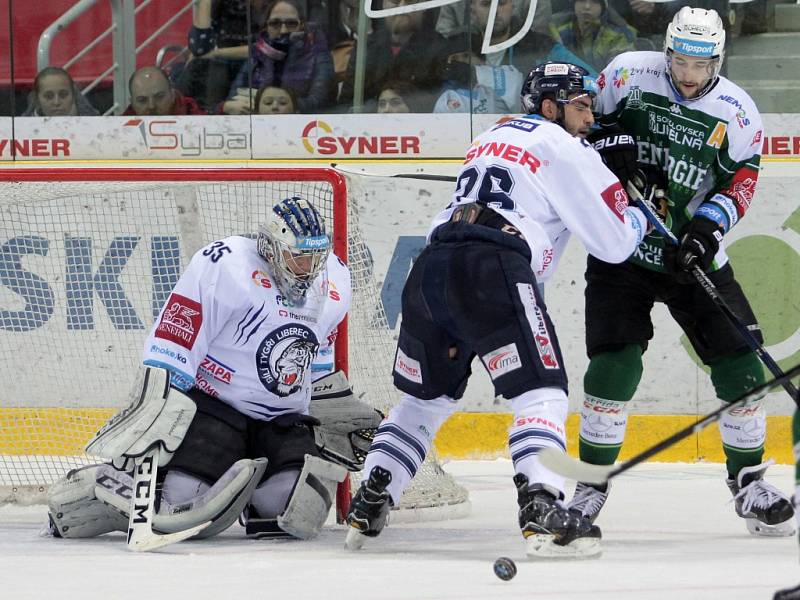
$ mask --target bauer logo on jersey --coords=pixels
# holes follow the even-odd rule
[[[517,283],[517,287],[526,317],[530,325],[534,339],[534,343],[542,364],[545,369],[559,369],[560,365],[558,360],[556,351],[543,313],[538,305],[533,287],[529,284],[521,283]]]
[[[481,357],[492,380],[494,380],[499,377],[522,366],[520,357],[515,343],[512,343],[499,348]]]
[[[397,351],[394,371],[399,375],[415,383],[422,384],[421,366],[419,362],[409,357],[398,347]]]
[[[191,350],[199,332],[202,322],[202,308],[200,303],[179,294],[172,293],[167,302],[160,321],[155,332],[155,337],[173,342],[187,349]]]
[[[273,330],[260,343],[255,355],[257,373],[262,384],[267,390],[281,397],[287,396],[300,389],[320,345],[313,331],[302,324],[290,324]]]
[[[606,204],[617,217],[619,220],[624,222],[624,213],[628,205],[628,198],[619,181],[616,182],[604,190],[601,195]]]

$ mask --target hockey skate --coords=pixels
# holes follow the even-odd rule
[[[539,484],[530,485],[526,476],[518,473],[513,479],[518,492],[519,522],[523,537],[526,539],[526,554],[532,558],[592,558],[599,557],[602,551],[600,543],[601,531],[588,520],[577,513],[566,508],[551,490]]]
[[[567,508],[576,512],[593,524],[599,514],[607,499],[609,490],[610,483],[596,486],[579,482],[578,483],[573,497],[567,505]]]
[[[775,462],[771,460],[758,465],[741,469],[736,479],[725,480],[734,498],[736,513],[746,520],[748,531],[753,535],[774,537],[779,536],[790,536],[795,533],[794,516],[794,509],[788,497],[763,479],[766,469]]]
[[[362,547],[366,537],[377,537],[387,523],[390,510],[392,506],[391,496],[386,489],[391,482],[392,477],[390,472],[377,465],[371,471],[367,480],[362,482],[358,490],[351,501],[346,521],[349,526],[345,547],[351,550],[356,550]]]

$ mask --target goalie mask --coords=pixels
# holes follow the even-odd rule
[[[675,16],[667,28],[664,46],[664,51],[667,68],[667,74],[671,84],[683,96],[687,95],[680,87],[680,74],[675,72],[679,66],[674,55],[678,54],[682,63],[694,62],[705,65],[703,80],[697,82],[697,91],[690,99],[700,98],[710,91],[717,79],[722,65],[726,35],[722,21],[717,12],[712,10],[683,7]],[[680,68],[687,68],[684,64]]]
[[[257,239],[257,248],[259,253],[269,264],[280,291],[294,303],[303,303],[307,292],[319,274],[324,270],[331,245],[325,230],[325,224],[318,211],[305,199],[295,196],[286,199],[275,205],[267,220],[260,226]]]

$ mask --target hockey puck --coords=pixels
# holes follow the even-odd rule
[[[494,562],[493,569],[496,576],[502,580],[509,581],[514,578],[517,572],[517,568],[516,565],[512,559],[505,557],[500,557]]]

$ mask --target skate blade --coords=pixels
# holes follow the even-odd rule
[[[360,530],[354,527],[349,527],[345,542],[345,549],[352,551],[361,550],[367,537],[363,535]]]
[[[770,525],[753,518],[746,518],[747,529],[752,535],[760,537],[784,537],[793,536],[795,533],[794,519],[789,519],[781,523]]]
[[[535,534],[526,538],[526,553],[529,558],[540,560],[579,559],[590,559],[599,558],[602,553],[601,539],[597,538],[579,538],[567,545],[559,545],[555,543],[552,535]]]

